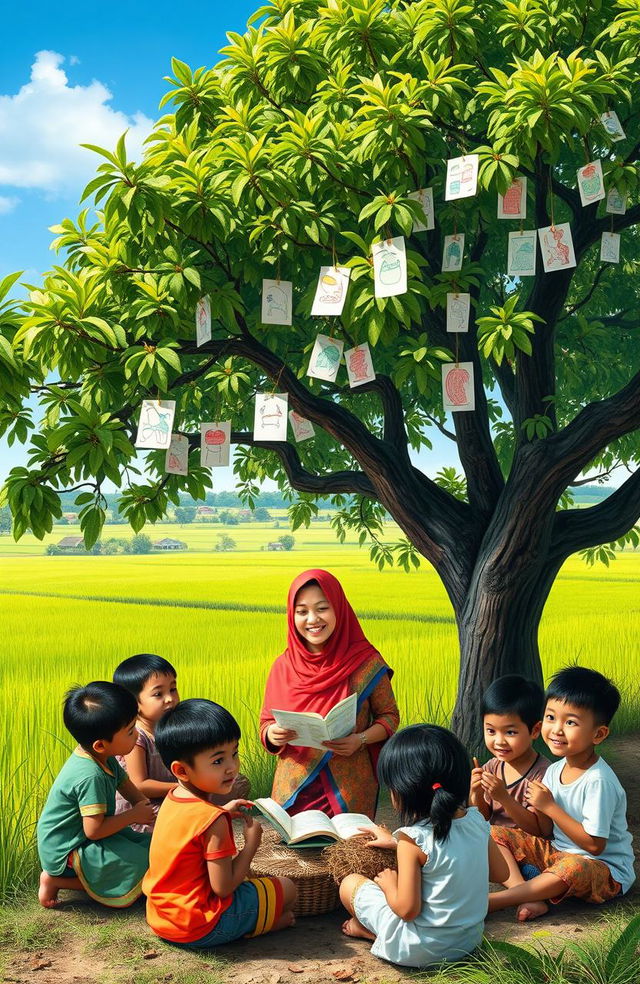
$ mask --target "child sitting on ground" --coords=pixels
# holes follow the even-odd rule
[[[43,871],[40,878],[39,902],[47,908],[55,907],[60,888],[83,890],[97,901],[114,908],[129,906],[141,895],[141,882],[148,865],[149,836],[129,829],[130,823],[147,823],[153,815],[148,799],[137,789],[117,762],[116,756],[129,754],[136,741],[136,701],[129,692],[113,683],[98,681],[68,692],[64,704],[64,725],[79,744],[54,781],[37,826],[38,851]],[[117,788],[133,806],[126,812],[115,816],[115,797]]]
[[[399,811],[404,825],[393,835],[379,826],[370,847],[397,848],[398,872],[386,868],[372,881],[359,874],[348,874],[340,884],[340,900],[353,917],[343,924],[344,934],[374,940],[371,953],[395,964],[416,967],[461,959],[481,944],[490,880],[502,879],[508,872],[498,848],[490,836],[489,825],[475,807],[466,808],[470,777],[470,762],[466,751],[454,735],[442,727],[423,724],[405,728],[390,738],[381,751],[378,767],[379,780],[390,789],[393,807]]]
[[[150,823],[133,825],[136,830],[151,833],[159,808],[168,792],[176,785],[175,778],[165,766],[156,748],[155,739],[156,726],[161,717],[178,704],[177,675],[172,665],[159,655],[142,653],[133,656],[121,662],[114,672],[114,682],[130,691],[137,701],[137,721],[138,737],[134,747],[127,756],[119,760],[137,788],[150,799],[155,814]],[[247,778],[239,774],[229,797],[211,800],[219,805],[230,798],[245,797],[249,794],[250,786]],[[130,809],[131,804],[118,793],[116,801],[116,813]]]
[[[241,729],[226,709],[208,700],[190,699],[177,705],[159,720],[156,730],[156,747],[178,785],[167,794],[159,811],[152,840],[148,871],[142,887],[147,897],[147,921],[154,932],[165,941],[184,948],[207,949],[246,936],[255,936],[292,925],[296,888],[290,878],[247,878],[252,860],[260,844],[262,829],[256,821],[238,812],[240,807],[252,807],[250,800],[234,799],[221,808],[210,801],[211,794],[229,798],[238,774],[238,746]],[[243,816],[245,845],[237,855],[230,818]]]
[[[619,706],[620,694],[612,682],[594,670],[575,666],[561,670],[553,677],[547,690],[542,732],[543,740],[555,755],[564,757],[549,766],[545,777],[546,785],[534,779],[528,783],[528,803],[536,810],[543,837],[552,837],[551,841],[518,830],[494,827],[492,833],[509,866],[509,878],[503,882],[507,890],[489,895],[489,908],[491,912],[516,904],[519,921],[535,918],[548,910],[547,902],[557,903],[572,895],[592,903],[601,903],[627,892],[634,881],[632,839],[626,823],[626,794],[613,771],[594,751],[609,734],[609,724]],[[542,872],[525,883],[517,865],[522,862],[532,864]]]
[[[539,685],[518,675],[506,675],[495,680],[487,690],[482,701],[482,709],[485,744],[493,757],[480,767],[475,759],[476,767],[472,770],[469,802],[476,807],[491,824],[507,827],[517,827],[531,834],[540,835],[541,831],[536,813],[526,805],[527,781],[542,779],[550,762],[533,748],[532,743],[540,734],[544,704],[544,693]]]

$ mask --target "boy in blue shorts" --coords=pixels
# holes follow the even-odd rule
[[[508,862],[510,875],[505,883],[506,891],[489,894],[489,912],[517,905],[517,916],[520,921],[536,918],[548,910],[547,902],[556,903],[572,895],[592,903],[601,903],[627,892],[635,880],[632,841],[626,822],[626,795],[614,772],[596,753],[596,749],[609,734],[609,725],[620,703],[620,695],[615,685],[601,674],[588,668],[574,666],[563,669],[553,677],[546,693],[546,702],[541,735],[553,754],[562,758],[547,769],[544,783],[535,780],[528,783],[528,803],[536,811],[543,837],[539,837],[514,829],[493,827],[492,834]],[[523,862],[535,865],[542,873],[526,883],[517,865]]]

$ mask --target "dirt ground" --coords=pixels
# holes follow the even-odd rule
[[[142,902],[126,913],[111,913],[73,893],[67,893],[74,900],[60,910],[37,911],[34,917],[41,928],[31,932],[28,945],[7,956],[4,963],[4,980],[11,984],[36,981],[40,984],[147,984],[158,981],[188,984],[203,980],[239,984],[293,984],[303,982],[359,981],[368,984],[390,984],[415,976],[415,972],[398,969],[371,956],[368,942],[345,938],[339,929],[346,915],[342,909],[323,916],[299,919],[295,927],[278,934],[218,948],[213,955],[193,957],[161,944],[146,927]],[[513,912],[491,914],[486,921],[485,933],[488,939],[508,939],[514,942],[543,938],[550,946],[591,930],[601,914],[616,907],[608,906],[599,911],[585,904],[567,902],[552,911],[547,917],[528,923],[517,924]],[[606,755],[627,791],[629,824],[633,833],[637,860],[640,848],[640,738],[610,739]],[[640,888],[636,885],[625,899],[625,905],[637,909],[640,903]],[[395,819],[388,807],[378,818],[392,827]],[[38,947],[38,932],[42,934],[43,945]],[[56,942],[48,940],[53,932]]]

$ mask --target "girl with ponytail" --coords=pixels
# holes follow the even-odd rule
[[[488,902],[489,881],[502,881],[507,865],[489,834],[489,824],[475,807],[467,807],[471,767],[466,750],[452,733],[440,726],[420,724],[400,730],[383,746],[378,764],[378,780],[390,790],[393,807],[399,812],[403,826],[393,834],[379,826],[369,846],[397,848],[398,871],[385,869],[372,881],[359,874],[348,875],[340,884],[340,898],[352,917],[343,924],[343,933],[373,940],[372,953],[395,964],[416,967],[461,959],[475,949],[481,941]]]

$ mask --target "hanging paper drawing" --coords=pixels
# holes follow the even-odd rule
[[[363,343],[350,349],[345,352],[345,359],[349,380],[349,387],[354,388],[368,382],[375,380],[376,376],[374,371],[370,349],[368,343]]]
[[[200,423],[201,441],[201,463],[203,467],[223,467],[229,465],[230,453],[230,440],[231,422],[227,421],[207,422]]]
[[[470,293],[447,293],[446,321],[446,331],[455,333],[468,332],[469,327],[470,307]]]
[[[444,237],[442,272],[456,272],[461,270],[464,250],[464,234],[455,234]]]
[[[321,269],[311,312],[311,316],[337,316],[341,315],[344,307],[350,275],[350,268],[344,267],[323,266]]]
[[[609,190],[606,201],[606,212],[609,214],[619,214],[624,215],[626,212],[626,196],[624,196],[619,192],[617,188],[614,187]]]
[[[407,292],[407,269],[405,243],[404,237],[396,237],[391,239],[379,241],[372,246],[374,273],[374,293],[376,298],[381,298],[399,295]]]
[[[264,279],[262,283],[262,299],[261,320],[263,324],[292,325],[292,282],[287,281]]]
[[[619,119],[616,113],[612,111],[609,111],[602,114],[600,118],[605,130],[613,142],[617,142],[625,139],[626,135],[622,127]]]
[[[182,435],[174,434],[171,438],[170,444],[165,456],[165,471],[170,474],[174,474],[184,476],[188,475],[188,466],[189,444],[188,438]]]
[[[498,206],[497,215],[498,219],[526,219],[526,199],[527,179],[523,177],[514,180],[504,195],[498,194]]]
[[[307,371],[308,376],[332,382],[336,379],[345,342],[319,333],[316,339]]]
[[[144,449],[165,449],[169,447],[175,412],[175,401],[165,401],[143,400],[141,410],[135,446]]]
[[[471,362],[442,364],[442,380],[443,406],[446,411],[471,411],[475,409],[474,379],[473,366]]]
[[[620,259],[620,234],[608,232],[602,232],[601,243],[600,258],[601,262],[619,263]]]
[[[211,306],[209,296],[204,296],[197,301],[196,310],[196,345],[199,347],[211,340],[212,335],[211,324]]]
[[[478,164],[478,155],[474,154],[447,160],[447,173],[445,189],[445,200],[449,201],[474,196],[477,190]]]
[[[514,277],[534,276],[536,271],[536,243],[537,237],[535,229],[519,232],[510,232],[508,239],[508,251],[507,274]]]
[[[598,160],[589,163],[578,170],[577,175],[579,191],[582,205],[586,206],[605,198],[605,193],[601,162]]]
[[[547,273],[577,266],[569,223],[563,223],[555,226],[544,227],[538,230],[544,269]]]
[[[420,233],[426,231],[432,231],[435,227],[435,221],[433,192],[433,188],[424,188],[409,194],[408,198],[417,202],[421,205],[424,216],[424,221],[414,220],[412,229],[412,233]]]
[[[292,409],[289,413],[289,417],[295,441],[299,443],[315,436],[315,429],[312,423]]]
[[[271,441],[287,441],[287,427],[288,393],[257,393],[255,400],[254,423],[254,430],[253,434],[254,440]]]

